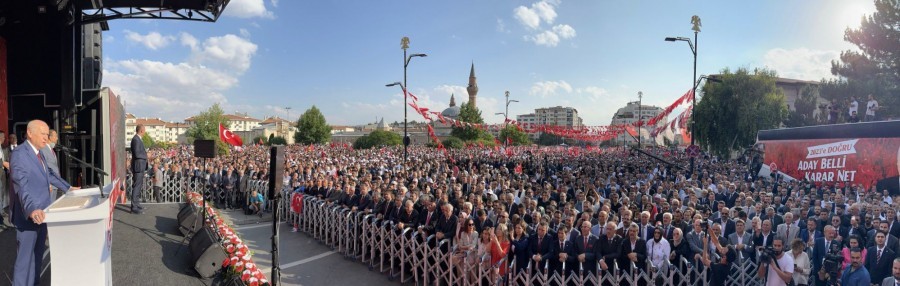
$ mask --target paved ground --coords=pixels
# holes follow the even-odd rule
[[[293,233],[288,225],[281,223],[280,228],[280,263],[282,267],[282,285],[352,285],[356,286],[375,285],[401,285],[397,282],[389,281],[387,275],[373,271],[369,271],[366,265],[355,260],[345,259],[342,254],[333,252],[331,248],[323,244],[301,232]],[[272,225],[271,218],[265,217],[261,220],[268,220],[257,224],[252,218],[237,212],[226,212],[227,216],[234,220],[242,223],[234,225],[236,230],[250,247],[254,254],[254,260],[270,277],[271,257],[271,245]]]

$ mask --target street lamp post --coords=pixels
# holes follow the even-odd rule
[[[510,100],[509,97],[510,94],[509,91],[505,91],[505,99],[506,97],[505,104],[505,112],[503,113],[504,117],[504,130],[508,125],[508,110],[510,103],[516,102],[520,102],[517,100]],[[504,144],[507,145],[505,141],[507,140],[504,140]],[[501,114],[501,113],[496,113],[496,115],[497,115]]]
[[[423,53],[407,55],[407,50],[409,47],[409,38],[404,36],[401,40],[401,48],[403,51],[403,58],[404,62],[403,64],[404,72],[403,85],[400,87],[403,89],[404,97],[404,136],[403,140],[404,148],[404,163],[406,163],[408,155],[408,146],[410,143],[410,138],[408,137],[407,116],[407,110],[408,106],[407,101],[408,94],[407,93],[407,68],[410,62],[413,57],[426,57],[427,55]]]
[[[642,93],[640,90],[638,93],[639,98],[638,115],[638,149],[642,149],[642,134],[643,126],[644,122],[642,121],[643,117],[642,110]]]
[[[670,42],[679,41],[684,41],[688,43],[693,55],[693,66],[692,89],[692,111],[696,103],[697,71],[697,56],[698,34],[702,25],[699,16],[695,15],[691,17],[692,28],[695,37],[692,43],[690,38],[682,37],[666,37],[665,40]],[[695,145],[695,137],[696,137],[694,120],[693,114],[691,117],[691,146]],[[694,172],[695,158],[691,156],[690,165],[691,174]]]

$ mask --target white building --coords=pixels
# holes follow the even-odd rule
[[[297,129],[292,122],[276,116],[269,117],[262,121],[258,121],[256,126],[250,130],[244,130],[234,131],[234,133],[242,138],[245,146],[257,143],[258,142],[253,142],[253,138],[262,137],[268,138],[272,135],[285,138],[287,144],[295,144],[294,135],[297,131]]]
[[[582,118],[578,114],[577,108],[557,106],[555,107],[536,108],[534,113],[519,115],[516,116],[516,121],[523,124],[556,126],[575,129],[583,126]],[[537,138],[541,135],[538,133],[529,134],[533,140]]]
[[[157,142],[178,143],[186,143],[185,133],[190,126],[184,123],[176,123],[163,121],[159,118],[138,118],[132,114],[126,114],[126,138],[124,138],[126,145],[130,143],[131,138],[135,135],[135,129],[138,124],[144,125],[147,135]]]
[[[638,101],[628,102],[625,107],[619,108],[612,118],[611,125],[621,125],[632,124],[641,119],[646,121],[658,115],[664,111],[661,107],[646,105],[639,105]],[[643,145],[665,145],[665,139],[669,139],[672,142],[676,142],[676,136],[671,130],[667,128],[655,137],[651,137],[651,133],[658,127],[668,124],[668,116],[661,118],[654,126],[646,125],[639,129],[635,128],[639,133]],[[625,131],[614,139],[614,144],[637,144],[637,136],[633,137]]]
[[[241,131],[250,131],[260,125],[261,121],[258,119],[250,117],[246,114],[241,114],[238,113],[234,114],[224,114],[229,123],[228,129],[234,132]],[[185,123],[186,123],[190,126],[194,126],[194,116],[189,118],[185,119]]]

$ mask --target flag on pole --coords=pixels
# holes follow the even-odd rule
[[[242,139],[231,131],[226,128],[220,122],[219,127],[219,131],[220,139],[224,142],[230,145],[235,146],[239,146],[243,145]]]

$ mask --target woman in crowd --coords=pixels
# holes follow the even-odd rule
[[[518,223],[514,224],[514,229],[512,237],[512,244],[510,254],[508,257],[508,261],[515,259],[515,274],[525,270],[528,265],[529,259],[528,255],[529,239],[525,229],[527,224],[523,221]]]
[[[453,254],[453,260],[454,266],[458,270],[456,274],[468,276],[468,271],[474,260],[475,255],[472,253],[478,242],[478,233],[475,229],[475,222],[471,219],[464,219],[460,224],[456,238],[456,242]]]
[[[804,251],[806,246],[804,242],[799,239],[795,239],[791,244],[791,251],[789,254],[793,259],[795,265],[793,275],[792,274],[794,286],[809,286],[809,275],[811,268],[810,260],[808,254]],[[858,243],[858,236],[857,241]]]
[[[861,261],[865,262],[866,255],[866,251],[865,246],[859,244],[861,239],[858,235],[854,234],[849,237],[849,241],[848,246],[844,247],[841,253],[843,257],[843,261],[841,270],[841,274],[847,266],[851,264],[850,250],[854,248],[861,248]]]

